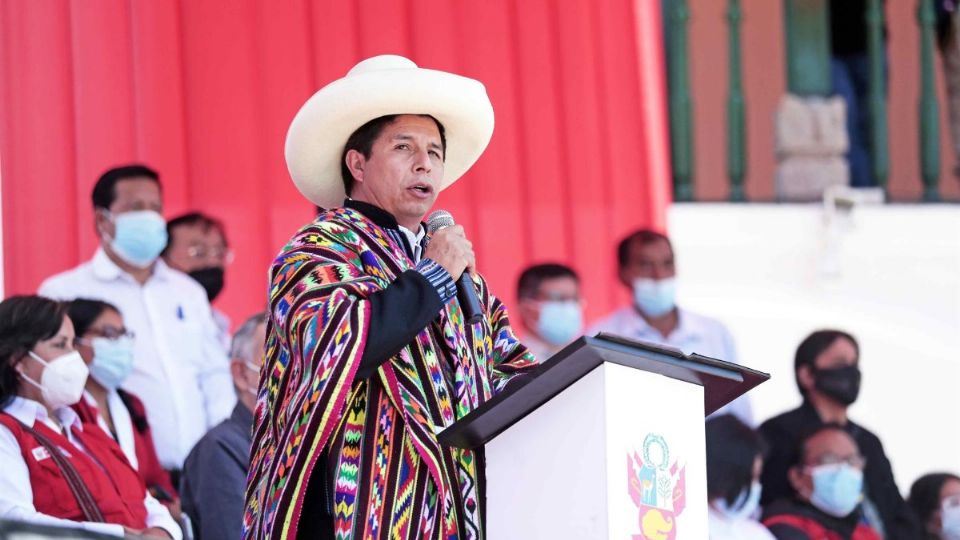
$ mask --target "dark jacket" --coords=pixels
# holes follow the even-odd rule
[[[863,427],[849,420],[845,428],[858,444],[861,453],[866,459],[864,474],[865,493],[881,517],[887,540],[915,540],[922,537],[922,529],[912,511],[903,499],[894,479],[890,463],[885,454],[879,438]],[[759,429],[771,449],[765,463],[761,480],[763,487],[761,503],[766,505],[775,500],[792,498],[796,495],[787,477],[787,471],[797,460],[799,440],[802,436],[823,423],[813,406],[805,401],[799,408],[782,414],[764,422]]]
[[[782,499],[770,505],[765,511],[761,520],[778,540],[876,540],[880,538],[876,532],[861,521],[861,513],[859,508],[848,516],[843,518],[838,518],[827,514],[807,503],[798,499]]]

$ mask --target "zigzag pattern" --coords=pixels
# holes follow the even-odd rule
[[[335,535],[338,540],[393,538],[397,540],[483,538],[477,482],[477,462],[473,452],[440,447],[434,434],[485,401],[514,374],[534,366],[533,359],[511,333],[503,306],[490,295],[482,278],[475,279],[489,318],[467,329],[458,305],[454,300],[441,311],[439,318],[368,380],[355,380],[355,373],[366,337],[368,304],[362,300],[391,283],[400,272],[413,266],[401,247],[385,231],[352,209],[334,209],[324,213],[295,236],[272,263],[266,367],[258,396],[243,532],[243,538],[283,538],[295,534],[300,519],[311,519],[302,507],[313,467],[334,466],[333,486]],[[331,463],[316,459],[324,449],[334,452]]]

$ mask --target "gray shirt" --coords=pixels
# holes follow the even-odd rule
[[[253,413],[238,401],[229,417],[206,433],[191,451],[185,461],[180,488],[183,511],[188,514],[193,523],[194,537],[199,540],[236,540],[240,535],[250,448]]]

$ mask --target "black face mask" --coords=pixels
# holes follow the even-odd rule
[[[187,273],[204,288],[208,296],[208,300],[212,302],[222,290],[224,286],[224,269],[221,267],[207,267]]]
[[[857,365],[853,365],[844,367],[827,369],[818,369],[814,370],[815,388],[827,396],[844,405],[848,406],[854,403],[858,396],[861,384],[861,373]]]

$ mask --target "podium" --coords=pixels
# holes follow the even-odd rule
[[[701,540],[708,538],[704,417],[768,379],[769,375],[732,363],[600,333],[594,337],[581,337],[539,366],[528,379],[512,385],[437,435],[443,445],[465,448],[484,448],[486,471],[486,527],[488,540],[570,539]]]

